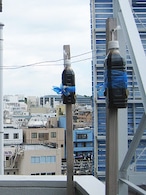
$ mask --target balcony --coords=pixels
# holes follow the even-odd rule
[[[0,178],[0,194],[11,195],[13,194],[18,195],[46,195],[67,195],[66,176],[27,176],[5,175],[1,175]],[[93,176],[74,176],[75,195],[105,195],[105,185]]]

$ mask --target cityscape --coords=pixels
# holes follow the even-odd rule
[[[4,174],[11,175],[55,175],[66,174],[66,123],[65,106],[62,102],[61,96],[57,95],[50,95],[38,98],[34,96],[25,97],[24,95],[5,95],[4,98],[4,164]],[[92,174],[93,170],[92,166],[93,164],[93,140],[92,117],[91,97],[77,95],[77,102],[73,108],[73,127],[74,157],[75,167],[74,174]]]
[[[0,184],[5,187],[0,189],[3,194],[8,186],[11,191],[11,186],[14,186],[13,192],[18,191],[17,195],[24,189],[24,195],[28,193],[33,194],[36,189],[36,195],[40,193],[38,189],[44,194],[49,193],[51,195],[61,193],[59,194],[75,195],[88,194],[93,195],[97,194],[108,195],[127,195],[146,194],[146,102],[145,100],[146,96],[145,75],[146,69],[144,65],[146,61],[146,34],[145,30],[146,22],[146,4],[145,0],[90,0],[89,9],[90,14],[91,52],[86,52],[73,57],[79,57],[88,53],[93,55],[86,59],[91,68],[90,76],[91,82],[92,96],[75,94],[75,83],[74,74],[71,68],[72,55],[70,55],[70,51],[63,50],[64,59],[64,70],[62,74],[62,86],[56,88],[57,95],[51,95],[33,96],[25,96],[25,94],[15,95],[4,95],[2,98],[3,110],[1,110],[1,116],[3,121],[0,134],[4,143],[4,151],[3,155],[4,167],[4,178],[0,179]],[[80,88],[88,90],[85,83],[86,75],[77,77],[77,84]],[[70,147],[73,143],[73,150],[69,148],[68,133],[71,130],[70,137],[72,136],[72,140],[70,140]],[[68,130],[68,122],[73,126]],[[19,68],[35,65],[29,64]],[[72,161],[73,156],[73,173],[71,165]],[[57,62],[61,60],[51,61],[51,63]],[[81,73],[76,66],[72,66]],[[57,80],[54,75],[53,81]],[[1,24],[1,31],[4,26]],[[81,60],[84,64],[86,60]],[[41,61],[41,65],[46,62]],[[87,76],[87,81],[89,86],[89,81]],[[71,158],[68,158],[68,153]]]

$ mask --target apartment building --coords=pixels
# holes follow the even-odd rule
[[[93,143],[93,129],[87,128],[88,129],[82,128],[78,128],[80,129],[75,129],[73,132],[73,138],[74,148],[74,152],[75,158],[81,157],[87,159],[88,157],[92,158],[93,156],[93,148],[94,150]]]
[[[58,147],[58,149],[52,149],[46,146],[38,145],[25,145],[24,156],[23,154],[22,161],[20,158],[19,165],[19,175],[61,175],[61,151]]]
[[[75,106],[73,114],[73,123],[74,129],[79,128],[91,127],[92,125],[92,107],[90,106]]]
[[[3,101],[4,107],[3,105],[4,113],[6,110],[6,114],[9,116],[22,114],[23,112],[27,112],[27,105],[25,99],[26,98],[22,95],[14,95],[16,96],[10,95],[6,95],[3,97]]]
[[[22,129],[11,127],[13,126],[6,127],[5,125],[4,130],[4,145],[9,145],[22,144],[23,142],[23,133]]]
[[[40,105],[45,106],[47,106],[51,108],[56,108],[56,106],[60,105],[62,103],[62,99],[61,95],[44,95],[46,96],[40,97]],[[88,96],[76,95],[76,104],[89,105],[93,104],[92,103],[92,101],[91,97]]]
[[[6,146],[4,149],[4,174],[7,175],[60,175],[61,173],[61,151],[58,147],[58,149],[54,148],[53,149],[47,146],[38,144],[30,144],[32,145],[26,144],[28,145],[20,145]]]
[[[64,158],[65,148],[65,141],[64,128],[25,128],[24,130],[23,128],[24,138],[24,143],[27,144],[43,144],[53,148],[60,148],[61,150],[61,158]]]

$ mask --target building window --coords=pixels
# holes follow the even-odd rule
[[[56,132],[51,132],[51,138],[56,138]]]
[[[46,161],[46,163],[55,163],[56,161],[56,156],[47,156]]]
[[[43,172],[45,173],[31,173],[31,175],[55,175],[55,172],[51,172],[47,173]]]
[[[19,134],[18,133],[14,133],[13,135],[13,139],[18,139],[19,138]]]
[[[56,161],[56,156],[32,156],[31,158],[31,162],[32,164],[37,163],[43,163],[41,164],[46,163],[55,163]]]
[[[46,173],[41,173],[41,175],[46,175]]]
[[[86,143],[84,142],[82,143],[81,144],[82,147],[86,147]]]
[[[31,138],[37,138],[37,133],[32,133],[31,136]]]
[[[50,106],[53,108],[54,106],[54,101],[52,97],[51,98]]]
[[[41,156],[40,159],[40,163],[46,163],[46,156]]]
[[[78,147],[78,144],[76,143],[74,143],[74,147]]]
[[[39,133],[39,140],[48,140],[49,138],[49,133]]]
[[[4,139],[9,139],[9,134],[4,134]]]
[[[32,156],[34,157],[31,157],[31,163],[40,163],[40,157],[36,156]]]
[[[9,158],[10,157],[6,156],[6,160],[9,160]]]
[[[77,139],[87,139],[87,134],[78,134],[76,135]]]
[[[48,175],[55,175],[55,172],[50,172],[48,173],[46,174]]]

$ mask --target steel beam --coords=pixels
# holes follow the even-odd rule
[[[140,141],[143,134],[144,130],[146,127],[146,114],[144,113],[140,123],[134,136],[129,148],[127,153],[121,166],[120,171],[123,172],[127,171],[128,168],[132,159],[132,157],[133,157],[137,147]]]
[[[132,13],[130,5],[128,0],[117,0],[119,4],[118,18],[120,23],[121,28],[122,28],[126,44],[127,44],[130,54],[134,70],[138,84],[142,99],[145,112],[146,114],[146,85],[143,84],[146,82],[145,71],[146,73],[146,67],[145,65],[146,61],[146,57],[141,40],[139,34],[134,18]]]
[[[145,195],[146,195],[146,191],[132,183],[132,182],[129,181],[124,179],[120,179],[123,183],[127,184],[130,188],[134,190],[134,192],[138,192],[138,194]]]

